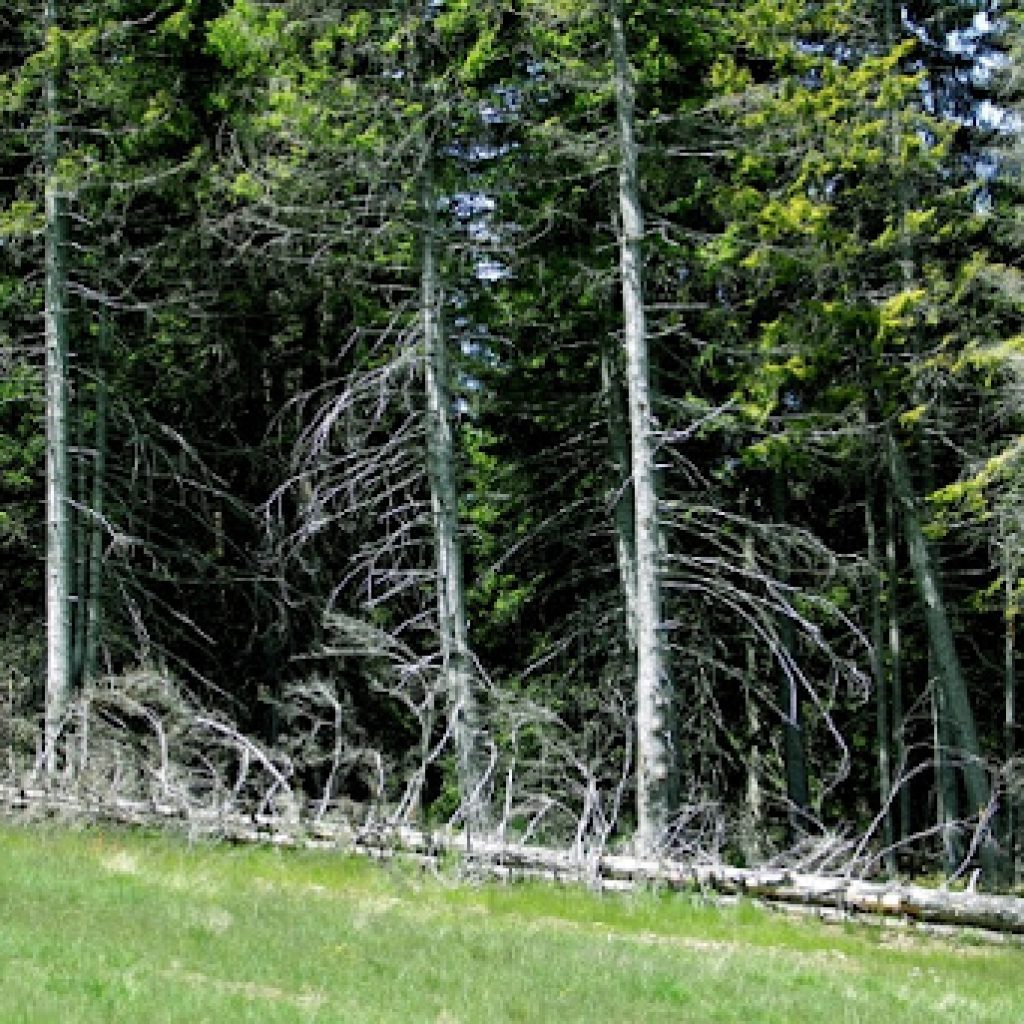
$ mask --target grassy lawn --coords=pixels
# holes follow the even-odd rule
[[[405,1022],[744,1022],[914,1022],[961,1021],[1024,1024],[1024,950],[940,942],[889,929],[860,929],[791,921],[748,906],[713,908],[694,897],[645,894],[612,897],[547,886],[469,886],[429,877],[408,866],[383,867],[339,855],[201,846],[129,833],[0,828],[0,1021],[72,1024],[95,1022]]]

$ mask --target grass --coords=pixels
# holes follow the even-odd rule
[[[744,1022],[929,1022],[941,1020],[1024,1024],[1024,949],[936,941],[893,930],[843,927],[788,920],[747,905],[717,909],[693,897],[654,894],[601,897],[579,889],[539,886],[458,885],[402,866],[384,868],[353,857],[247,847],[189,846],[172,838],[131,833],[0,827],[0,1020],[7,1024],[119,1022],[321,1022],[454,1024],[458,1022],[645,1022]]]

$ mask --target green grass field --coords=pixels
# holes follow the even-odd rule
[[[717,908],[685,895],[598,896],[578,889],[538,886],[476,886],[424,875],[409,866],[382,867],[340,855],[184,844],[174,839],[125,833],[0,827],[0,1023],[93,1022],[403,1022],[744,1022],[972,1022],[1024,1024],[1024,950],[936,941],[897,931],[792,921],[748,906]]]

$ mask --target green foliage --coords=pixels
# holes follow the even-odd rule
[[[287,16],[283,10],[269,10],[258,7],[246,0],[236,0],[229,10],[207,26],[208,45],[215,56],[230,69],[243,76],[252,76],[262,72],[282,41]]]
[[[70,203],[75,447],[87,489],[100,370],[111,393],[106,559],[107,650],[116,665],[151,647],[186,669],[211,700],[244,707],[268,733],[276,726],[255,695],[277,692],[306,657],[322,655],[324,609],[340,609],[400,635],[421,663],[437,666],[436,589],[423,438],[419,300],[424,168],[431,167],[452,372],[452,409],[472,647],[499,695],[528,695],[560,715],[585,764],[624,757],[633,675],[616,554],[615,511],[629,504],[628,470],[611,443],[621,375],[616,122],[607,4],[573,0],[386,6],[162,0],[140,17],[136,2],[66,6],[64,22],[44,35],[37,8],[15,0],[0,26],[0,523],[5,595],[38,612],[42,446],[40,355],[45,203],[39,168],[47,75],[60,86],[58,181]],[[867,652],[838,612],[866,634],[869,610],[862,582],[800,554],[813,542],[862,561],[865,504],[882,523],[880,437],[899,430],[962,632],[987,650],[1000,640],[996,600],[1003,571],[988,553],[1010,543],[1020,504],[1022,305],[1019,139],[986,136],[982,93],[1012,105],[1013,61],[1003,95],[983,82],[946,33],[973,39],[968,6],[913,1],[889,28],[881,6],[775,0],[671,8],[644,0],[623,6],[636,94],[644,214],[643,273],[654,374],[665,551],[665,631],[681,693],[682,772],[699,797],[732,809],[745,794],[751,710],[762,714],[761,781],[773,786],[781,767],[771,661],[759,639],[785,629],[767,580],[777,576],[809,627],[792,645],[814,681],[835,678],[818,636],[864,666]],[[854,765],[834,796],[837,818],[864,818],[876,750],[861,695],[824,693],[820,703],[853,737]],[[354,658],[331,660],[372,742],[394,743],[394,717]],[[922,698],[926,639],[901,560],[894,601],[901,610],[910,707]],[[1002,728],[981,666],[969,681],[991,749]],[[823,783],[829,731],[821,718],[806,725],[816,783]],[[784,522],[774,522],[769,480],[783,477],[791,500]],[[97,344],[101,307],[114,323],[106,351]],[[913,813],[929,804],[918,772]],[[545,749],[539,726],[523,744]]]
[[[0,210],[0,238],[13,239],[38,235],[43,225],[42,213],[36,204],[30,200],[16,199],[6,209]]]

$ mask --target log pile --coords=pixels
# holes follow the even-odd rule
[[[406,826],[361,826],[323,821],[311,822],[224,812],[202,812],[160,803],[101,798],[54,790],[20,788],[0,784],[0,814],[15,820],[61,819],[67,821],[178,828],[194,838],[340,850],[381,859],[404,858],[436,870],[444,858],[454,858],[466,873],[508,881],[531,880],[583,884],[606,891],[625,891],[646,886],[701,893],[725,900],[744,898],[772,907],[811,913],[828,920],[868,920],[1024,942],[1024,898],[930,888],[898,882],[878,882],[770,868],[739,868],[721,864],[690,864],[672,860],[651,860],[615,854],[582,855],[572,850],[528,845],[446,831],[428,832]]]

